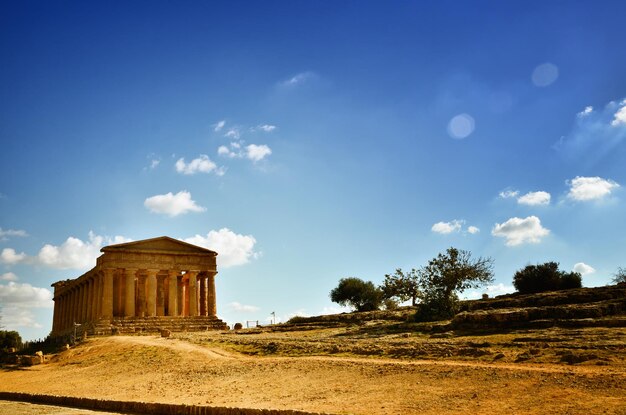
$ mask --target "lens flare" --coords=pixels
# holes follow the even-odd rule
[[[447,130],[449,135],[453,138],[458,139],[463,139],[469,136],[474,131],[475,127],[475,122],[472,116],[463,112],[462,114],[459,114],[452,118],[448,124]]]

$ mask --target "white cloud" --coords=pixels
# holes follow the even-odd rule
[[[226,137],[237,140],[240,138],[241,134],[239,128],[235,127],[231,128],[223,135]]]
[[[611,123],[612,126],[615,127],[622,125],[626,125],[626,100],[625,100],[619,105],[623,105],[614,113],[614,118]]]
[[[246,158],[254,162],[257,162],[272,154],[272,151],[270,147],[266,145],[261,145],[251,144],[242,149],[241,147],[241,143],[235,142],[230,143],[230,148],[224,145],[220,146],[217,151],[219,156],[231,158]]]
[[[176,194],[169,192],[166,194],[153,196],[145,199],[144,206],[154,213],[166,214],[171,217],[173,217],[190,212],[202,212],[206,210],[204,207],[197,205],[195,201],[191,199],[191,194],[187,191],[181,191]]]
[[[149,161],[149,165],[143,168],[144,171],[153,170],[157,168],[160,164],[162,159],[153,153],[149,153],[146,157]]]
[[[573,271],[577,272],[584,276],[585,275],[594,273],[596,270],[592,267],[582,262],[581,262],[574,264]]]
[[[577,117],[581,118],[587,116],[593,112],[593,107],[591,106],[586,106],[584,110],[578,113],[577,112]]]
[[[232,302],[228,304],[228,306],[232,311],[239,312],[244,312],[249,313],[256,312],[260,310],[260,308],[256,306],[242,304],[238,302]]]
[[[436,223],[431,227],[431,231],[436,233],[443,234],[449,234],[455,232],[460,232],[461,228],[464,221],[460,220],[454,220],[450,222],[440,222]]]
[[[22,283],[10,282],[6,285],[0,284],[0,303],[6,306],[14,306],[38,308],[51,308],[53,305],[52,297],[52,292],[46,288],[35,287],[27,283]]]
[[[506,238],[506,246],[515,246],[527,243],[539,243],[543,237],[548,235],[550,231],[542,226],[539,218],[535,216],[530,216],[523,219],[516,217],[511,218],[502,224],[496,224],[491,232],[493,236]]]
[[[29,327],[42,328],[41,324],[35,321],[34,314],[31,310],[34,308],[53,308],[52,292],[45,288],[35,287],[26,283],[20,283],[10,282],[6,285],[0,284],[0,302],[3,306],[2,311],[2,323],[10,330],[16,330],[21,327]]]
[[[16,281],[19,279],[16,274],[15,274],[11,272],[8,272],[1,275],[0,276],[0,280],[5,281]]]
[[[47,244],[42,247],[37,256],[37,262],[48,267],[59,269],[88,269],[95,266],[97,257],[101,254],[100,249],[106,244],[117,244],[131,241],[131,239],[121,236],[116,236],[112,238],[106,238],[90,231],[88,235],[88,242],[71,236],[64,242],[58,246]]]
[[[4,230],[0,227],[0,240],[5,240],[9,237],[17,236],[18,237],[25,237],[29,235],[23,230],[18,230],[10,229]]]
[[[270,132],[274,131],[277,127],[274,125],[264,124],[256,126],[258,127],[256,128],[266,132]]]
[[[0,254],[0,263],[11,265],[19,263],[26,259],[27,255],[23,252],[18,254],[13,248],[4,248]]]
[[[302,84],[317,77],[315,73],[311,71],[306,71],[297,74],[286,80],[280,83],[281,86],[288,87],[294,87],[298,85]]]
[[[254,162],[259,161],[273,153],[272,150],[266,145],[261,145],[251,144],[245,147],[246,151],[246,157]]]
[[[538,191],[536,192],[530,192],[518,198],[517,200],[519,204],[532,205],[530,206],[541,205],[546,205],[550,204],[551,197],[550,193],[543,191]]]
[[[559,71],[557,66],[551,63],[544,63],[537,66],[533,71],[531,78],[534,85],[540,87],[545,87],[550,85],[558,79],[559,75]]]
[[[10,248],[5,248],[0,255],[0,262],[7,264],[13,264],[21,262],[31,264],[42,265],[48,267],[59,269],[87,269],[95,266],[96,259],[100,254],[100,249],[106,244],[116,244],[133,241],[123,236],[105,237],[97,235],[90,231],[88,235],[88,240],[84,241],[71,236],[60,245],[45,244],[35,257],[29,256],[24,253],[16,254],[14,250]],[[1,280],[16,280],[18,277],[11,273],[2,274]]]
[[[584,177],[578,176],[570,181],[565,182],[570,186],[570,190],[567,196],[571,199],[577,201],[586,201],[600,199],[611,194],[612,191],[620,186],[619,184],[611,180],[604,179],[599,177]]]
[[[212,230],[205,236],[199,235],[183,239],[186,242],[213,250],[218,253],[217,261],[219,266],[226,268],[248,263],[251,259],[259,257],[260,254],[253,250],[257,240],[251,235],[247,235],[237,234],[227,228],[223,228],[218,231]]]
[[[231,158],[240,157],[240,155],[238,152],[232,151],[226,146],[225,145],[221,145],[218,149],[217,154],[218,152],[218,155]],[[231,143],[231,147],[232,145],[236,143]]]
[[[454,233],[458,233],[462,231],[466,220],[458,220],[456,219],[449,222],[440,222],[433,224],[430,231],[444,235]],[[480,232],[479,228],[475,226],[467,226],[466,232],[470,234],[476,234]]]
[[[499,197],[504,199],[511,198],[515,198],[519,195],[519,191],[510,190],[506,190],[499,193]]]
[[[214,131],[217,132],[218,132],[224,128],[226,122],[225,120],[221,120],[214,124],[213,123]]]
[[[214,173],[219,176],[223,176],[226,170],[217,166],[214,162],[210,160],[208,156],[201,154],[198,158],[194,159],[187,164],[184,160],[184,158],[180,158],[175,165],[177,172],[187,175],[192,175],[198,173]],[[218,151],[219,154],[219,148]]]
[[[566,157],[575,160],[585,160],[592,164],[597,162],[609,153],[626,139],[626,99],[620,102],[610,101],[605,107],[596,110],[589,106],[577,114],[571,131],[559,139],[553,148]]]

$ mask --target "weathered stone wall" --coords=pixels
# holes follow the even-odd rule
[[[118,401],[99,399],[49,395],[8,392],[0,392],[0,399],[4,400],[63,406],[77,408],[125,413],[130,414],[165,415],[314,415],[319,413],[291,410],[259,409],[201,406],[158,403],[151,403],[128,401]]]

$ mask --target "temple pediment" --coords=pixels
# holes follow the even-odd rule
[[[189,254],[201,254],[205,255],[209,254],[215,256],[218,254],[214,251],[191,244],[165,236],[132,242],[106,246],[101,249],[101,252],[108,253],[124,252],[145,253]]]

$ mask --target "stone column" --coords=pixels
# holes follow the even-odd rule
[[[147,309],[146,316],[156,316],[156,302],[157,280],[156,276],[159,270],[148,270],[148,274],[146,287],[147,305]]]
[[[95,277],[96,289],[96,303],[95,320],[102,318],[103,288],[103,284],[102,273],[98,272]]]
[[[57,297],[53,298],[54,302],[53,314],[52,331],[54,333],[58,330],[58,326],[59,308],[59,299],[60,298]]]
[[[178,316],[178,306],[177,308],[178,300],[178,276],[179,272],[177,271],[170,270],[168,274],[169,275],[168,286],[168,316]]]
[[[137,275],[137,281],[136,294],[137,298],[136,307],[136,316],[142,317],[146,316],[146,276],[142,273]]]
[[[207,271],[208,280],[207,285],[208,286],[207,291],[207,312],[209,317],[216,317],[217,314],[216,309],[216,299],[215,278],[217,272]]]
[[[177,284],[178,288],[177,295],[177,316],[185,316],[185,307],[187,295],[186,294],[186,287],[182,275],[179,279],[177,276]]]
[[[59,329],[63,330],[65,328],[66,310],[67,301],[66,296],[64,293],[61,298],[61,316]]]
[[[131,268],[127,268],[124,270],[125,284],[125,292],[124,317],[135,317],[135,274],[137,270]]]
[[[78,323],[82,323],[83,319],[83,310],[84,300],[83,296],[84,292],[83,291],[83,287],[81,283],[79,283],[77,287],[77,301],[76,318],[76,322]]]
[[[165,299],[164,276],[160,275],[156,275],[156,316],[165,316]]]
[[[202,316],[207,316],[207,290],[206,286],[207,278],[204,274],[199,277],[199,297],[200,311],[199,315]]]
[[[197,303],[197,279],[196,281],[197,275],[197,271],[189,271],[185,274],[188,275],[189,281],[188,279],[189,287],[189,297],[188,301],[189,307],[189,316],[198,316]]]
[[[76,322],[76,312],[77,306],[76,308],[77,300],[77,292],[76,287],[72,287],[71,294],[71,299],[70,320],[70,327],[72,327],[73,323]]]
[[[104,271],[103,278],[102,301],[102,318],[113,319],[113,285],[114,269],[105,268]]]
[[[87,289],[87,308],[86,321],[92,321],[93,319],[93,282],[91,278],[88,278],[86,285]]]

